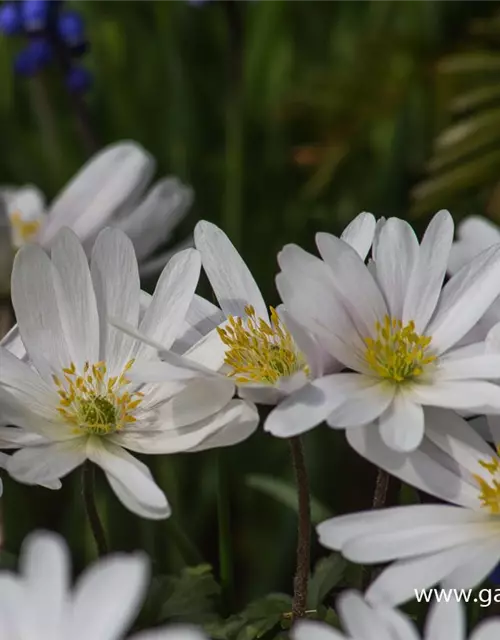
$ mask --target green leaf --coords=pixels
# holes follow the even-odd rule
[[[328,594],[343,578],[347,565],[347,561],[339,554],[333,552],[330,556],[320,559],[316,565],[309,582],[307,605],[308,609],[316,609],[321,605]]]
[[[214,579],[211,566],[207,565],[198,565],[200,566],[184,568],[180,576],[165,576],[157,578],[156,589],[156,598],[161,601],[160,610],[158,621],[187,621],[200,624],[214,618],[215,600],[220,593],[220,587]]]
[[[451,74],[473,73],[495,71],[500,71],[500,55],[489,51],[476,51],[465,53],[452,55],[444,58],[440,61],[437,68],[440,73]]]
[[[286,506],[298,513],[298,501],[296,488],[293,484],[286,481],[269,476],[257,474],[253,474],[246,477],[246,485],[251,488],[258,490]],[[313,524],[317,524],[329,518],[334,517],[332,511],[317,499],[311,496],[311,520]]]
[[[251,603],[240,613],[227,619],[204,625],[205,630],[209,636],[215,640],[254,640],[262,637],[280,624],[286,615],[291,612],[292,602],[291,597],[285,594],[270,594]]]

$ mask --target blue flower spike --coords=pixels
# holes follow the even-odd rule
[[[22,20],[24,28],[29,33],[42,31],[46,28],[48,23],[51,0],[24,0],[20,2],[21,6]]]
[[[57,28],[60,39],[69,47],[81,47],[85,42],[85,27],[83,18],[79,13],[73,10],[67,10],[60,13],[58,20]]]
[[[80,66],[74,66],[69,71],[66,77],[66,84],[70,92],[75,93],[84,93],[92,86],[92,75],[88,69]]]
[[[28,45],[19,53],[15,59],[14,64],[15,71],[20,75],[29,77],[35,75],[51,63],[53,56],[53,50],[49,42],[45,38],[41,37],[30,41]]]
[[[5,2],[0,8],[0,32],[6,35],[10,36],[19,34],[22,30],[22,18],[20,8],[20,3],[14,2]]]

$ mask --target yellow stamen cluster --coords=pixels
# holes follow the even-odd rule
[[[21,246],[26,243],[33,241],[38,233],[41,225],[41,219],[33,220],[24,220],[21,211],[15,211],[9,215],[15,244]]]
[[[87,362],[84,367],[83,375],[78,375],[74,362],[64,369],[62,379],[54,375],[53,379],[60,397],[59,406],[57,410],[64,420],[74,425],[76,433],[84,432],[95,435],[104,435],[122,429],[126,424],[136,422],[136,417],[132,414],[142,401],[143,394],[139,392],[128,392],[123,389],[130,383],[125,374],[132,367],[134,360],[129,360],[120,376],[107,377],[107,370],[105,362],[101,362],[91,365]]]
[[[397,383],[401,383],[422,375],[426,366],[435,361],[437,357],[429,353],[429,347],[432,337],[419,335],[415,330],[415,325],[412,320],[404,326],[401,320],[386,316],[383,323],[376,322],[377,339],[369,338],[365,339],[366,348],[365,359],[372,370],[379,376]]]
[[[256,317],[255,310],[252,306],[245,307],[246,319],[232,317],[228,318],[229,324],[224,328],[218,328],[219,337],[228,348],[225,357],[225,362],[231,369],[229,376],[234,377],[238,383],[257,383],[274,384],[282,377],[287,377],[299,371],[303,371],[308,375],[309,371],[304,357],[298,350],[290,333],[281,322],[275,308],[270,308],[271,323],[267,323],[264,319]]]
[[[493,514],[500,515],[500,457],[496,456],[492,456],[491,461],[479,461],[480,465],[490,474],[492,478],[490,482],[478,475],[474,475],[475,480],[477,481],[480,489],[480,494],[481,506],[487,509]],[[500,447],[497,454],[500,456]]]

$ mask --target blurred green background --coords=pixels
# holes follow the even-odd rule
[[[201,218],[212,220],[226,230],[247,261],[270,304],[277,303],[274,281],[277,251],[288,241],[312,248],[316,230],[339,232],[360,210],[410,219],[420,230],[435,210],[448,207],[458,219],[474,212],[500,221],[500,2],[348,1],[298,1],[208,2],[198,7],[182,1],[72,2],[86,18],[91,49],[85,61],[94,74],[94,86],[86,98],[96,136],[102,145],[121,139],[136,139],[158,159],[158,175],[172,173],[195,188],[196,204],[178,232],[179,240]],[[269,591],[292,590],[296,525],[294,511],[257,488],[268,481],[250,477],[256,474],[293,483],[287,443],[259,432],[249,441],[221,454],[227,467],[236,563],[236,607]],[[86,159],[69,101],[55,69],[35,79],[15,78],[11,60],[22,41],[0,38],[0,184],[34,183],[52,198]],[[153,555],[157,572],[177,571],[183,564],[173,523],[188,532],[217,573],[216,452],[146,459],[174,506],[172,521],[152,523],[138,519],[121,507],[101,478],[99,499],[113,549],[145,548]],[[70,540],[78,569],[95,554],[81,505],[79,477],[75,473],[59,493],[20,486],[6,478],[3,502],[4,549],[15,554],[25,534],[37,526],[61,530]],[[313,493],[320,503],[321,517],[371,506],[375,471],[346,447],[343,435],[323,427],[304,437]],[[322,553],[315,543],[314,558]]]

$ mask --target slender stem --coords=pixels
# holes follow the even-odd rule
[[[95,477],[93,464],[88,459],[83,463],[82,476],[82,488],[83,496],[86,512],[91,530],[97,547],[98,557],[107,554],[108,550],[104,529],[101,522],[95,500]]]
[[[310,549],[311,527],[309,485],[302,442],[298,436],[289,440],[293,465],[296,479],[298,495],[298,534],[296,564],[296,571],[294,581],[294,593],[292,607],[292,619],[305,617],[306,609],[310,564]]]
[[[390,475],[379,467],[375,484],[374,495],[372,505],[372,509],[379,509],[384,507],[386,503],[389,485]],[[362,578],[362,587],[366,588],[374,578],[376,575],[376,570],[364,567]]]
[[[382,469],[380,467],[377,474],[373,502],[373,509],[378,509],[384,507],[386,502],[389,484],[389,474]]]
[[[218,521],[219,565],[220,579],[223,598],[227,609],[233,596],[234,577],[233,554],[231,530],[230,510],[230,506],[228,486],[228,480],[224,463],[222,451],[217,451],[217,505]]]
[[[224,227],[236,247],[240,249],[242,233],[243,171],[243,97],[242,92],[243,86],[243,23],[240,3],[236,0],[227,0],[223,3],[226,15],[229,43],[228,62],[229,60],[228,77],[229,88],[226,104],[226,125],[225,158],[226,168],[224,218]]]
[[[190,566],[196,566],[204,563],[204,560],[198,548],[188,536],[175,518],[171,518],[168,523],[168,527],[169,533],[172,537],[185,563]]]

